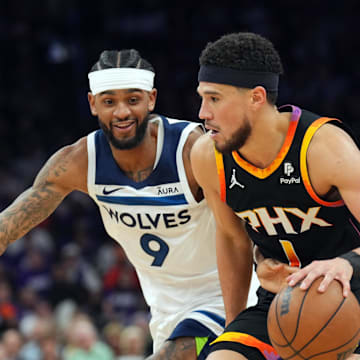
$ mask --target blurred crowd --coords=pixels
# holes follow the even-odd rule
[[[342,3],[315,1],[310,3],[279,0],[275,2],[246,0],[224,2],[223,7],[218,7],[214,1],[200,1],[195,5],[187,1],[168,3],[161,0],[136,0],[126,4],[113,0],[95,2],[54,0],[42,1],[13,0],[0,2],[0,41],[1,45],[0,68],[0,209],[4,208],[21,192],[30,185],[43,163],[54,151],[97,128],[97,120],[91,117],[87,102],[87,74],[103,49],[137,48],[154,66],[157,73],[155,81],[160,94],[155,111],[170,116],[198,121],[199,98],[196,94],[199,53],[208,41],[214,40],[222,34],[235,31],[255,31],[271,39],[282,56],[285,72],[280,81],[279,104],[292,103],[325,116],[340,118],[354,129],[356,135],[360,135],[360,124],[357,118],[360,111],[360,74],[357,56],[360,52],[359,42],[354,34],[358,32],[358,2],[351,0]],[[140,359],[151,352],[151,342],[147,325],[149,314],[141,294],[137,277],[121,248],[105,234],[97,208],[85,195],[75,193],[70,195],[51,217],[26,236],[13,244],[0,259],[0,360],[103,359]]]
[[[145,354],[151,353],[151,341],[148,328],[149,314],[141,292],[135,271],[128,261],[121,247],[107,237],[102,228],[95,206],[83,195],[73,193],[60,207],[55,214],[23,238],[10,245],[0,260],[0,360],[36,360],[67,359],[71,360],[92,359],[102,360],[125,359],[131,355],[131,359],[142,359]]]

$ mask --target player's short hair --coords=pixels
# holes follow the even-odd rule
[[[246,32],[226,34],[216,41],[208,43],[202,52],[199,59],[200,66],[213,66],[232,69],[247,72],[262,72],[271,73],[279,75],[283,73],[283,67],[280,57],[273,44],[267,39],[258,34]],[[267,96],[268,102],[272,104],[276,103],[278,91],[268,91]]]
[[[123,50],[106,50],[101,53],[98,61],[91,68],[90,72],[107,69],[116,68],[134,68],[152,71],[155,72],[153,67],[146,59],[142,58],[140,54],[137,50],[133,49],[125,49]]]

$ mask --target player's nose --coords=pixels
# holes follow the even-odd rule
[[[129,107],[126,104],[119,102],[115,108],[113,113],[115,117],[122,119],[124,119],[128,117],[131,113],[131,111]]]
[[[199,116],[200,119],[204,120],[208,120],[212,119],[212,114],[208,107],[204,101],[202,101],[198,116]]]

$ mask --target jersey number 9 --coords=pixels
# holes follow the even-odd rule
[[[169,251],[169,247],[166,242],[162,239],[154,235],[149,234],[145,234],[140,238],[140,243],[142,248],[145,252],[146,253],[154,258],[153,262],[152,262],[151,266],[156,266],[161,267]]]

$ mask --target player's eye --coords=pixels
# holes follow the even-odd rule
[[[138,97],[132,97],[128,100],[129,104],[134,105],[138,103],[140,101]]]
[[[103,99],[103,103],[107,105],[112,105],[113,104],[113,100],[108,98],[104,98],[106,99]]]

